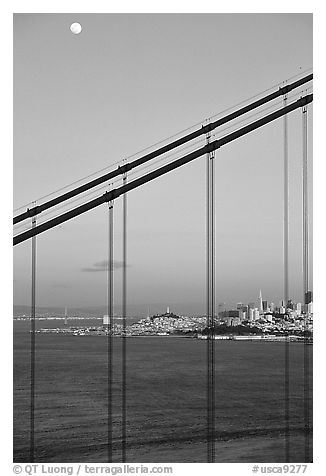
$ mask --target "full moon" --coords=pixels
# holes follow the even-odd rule
[[[71,23],[70,29],[72,33],[77,35],[78,34],[82,31],[82,26],[78,23],[73,23],[72,25]]]

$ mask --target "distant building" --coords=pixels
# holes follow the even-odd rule
[[[109,316],[107,315],[103,315],[103,325],[108,325],[109,323]]]
[[[249,321],[253,321],[254,319],[254,310],[253,308],[249,308],[249,313],[248,318],[249,316]]]
[[[232,318],[232,324],[230,325],[235,326],[241,325],[239,324],[241,323],[239,317],[236,317]]]
[[[312,302],[313,300],[313,295],[312,291],[307,291],[305,294],[305,304],[308,304]]]
[[[229,310],[228,312],[228,316],[233,318],[238,317],[239,317],[239,310]]]
[[[262,293],[260,289],[259,300],[259,312],[262,313],[263,311],[263,306]]]
[[[240,322],[244,321],[246,318],[246,312],[245,312],[241,310],[239,310],[239,318]]]
[[[268,309],[268,302],[267,300],[263,300],[262,303],[263,311],[265,311],[265,313]]]

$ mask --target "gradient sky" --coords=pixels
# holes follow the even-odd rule
[[[312,14],[14,14],[14,208],[47,194],[244,100],[312,66]],[[283,121],[279,120],[220,149],[216,154],[217,302],[233,303],[255,301],[261,288],[264,298],[277,302],[282,298],[283,278],[282,258],[283,188]],[[128,300],[130,313],[134,305],[152,306],[162,302],[178,312],[205,312],[205,158],[203,157],[128,194]],[[37,238],[37,304],[41,306],[97,306],[106,303],[107,207],[104,205],[41,235]],[[301,114],[299,110],[289,116],[290,202],[290,295],[294,300],[302,301],[301,216]],[[30,242],[14,247],[14,304],[28,304],[30,300]],[[116,304],[120,304],[121,270],[121,199],[115,205]],[[84,27],[81,35],[72,35],[68,27],[77,20]],[[309,139],[312,135],[312,105],[309,109]]]

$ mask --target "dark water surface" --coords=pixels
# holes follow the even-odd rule
[[[147,337],[127,339],[127,462],[206,462],[206,341],[188,338]],[[107,462],[107,337],[36,334],[35,462]],[[216,341],[216,462],[285,462],[284,411],[284,367],[285,343]],[[28,321],[14,322],[14,462],[29,462],[30,394],[30,338]],[[290,343],[290,462],[304,462],[304,375],[303,366],[304,344]],[[114,362],[113,449],[114,461],[121,461],[121,338],[113,338]],[[37,327],[63,327],[63,321],[39,321]],[[99,321],[69,322],[69,325],[101,325]],[[311,367],[312,363],[312,346],[308,346]]]

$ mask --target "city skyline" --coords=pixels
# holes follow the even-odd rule
[[[131,303],[128,307],[127,317],[140,316],[145,316],[155,315],[163,312],[166,307],[166,313],[173,312],[182,315],[205,315],[206,311],[205,309],[196,308],[196,304],[172,303],[167,303],[161,302],[159,303],[153,303],[152,306],[144,305],[133,306]],[[215,315],[217,315],[225,310],[233,310],[238,309],[240,305],[245,307],[266,311],[264,307],[264,303],[274,308],[272,309],[280,308],[284,303],[283,298],[275,299],[263,299],[261,309],[260,308],[260,295],[254,300],[252,299],[245,301],[234,300],[233,302],[217,302],[215,306]],[[71,306],[70,308],[66,306],[36,306],[37,313],[48,312],[52,311],[56,315],[62,314],[65,316],[73,315],[75,311],[80,311],[87,312],[91,316],[95,313],[96,315],[107,310],[107,304],[103,304],[98,306],[82,307]],[[14,304],[14,315],[29,315],[30,309],[30,305]],[[113,308],[113,316],[121,316],[121,303],[117,303]],[[305,301],[295,301],[290,297],[288,302],[292,302],[293,304],[303,306]],[[312,295],[312,291],[308,291],[309,296],[308,301],[313,303]],[[191,312],[191,309],[198,309],[194,312]]]

